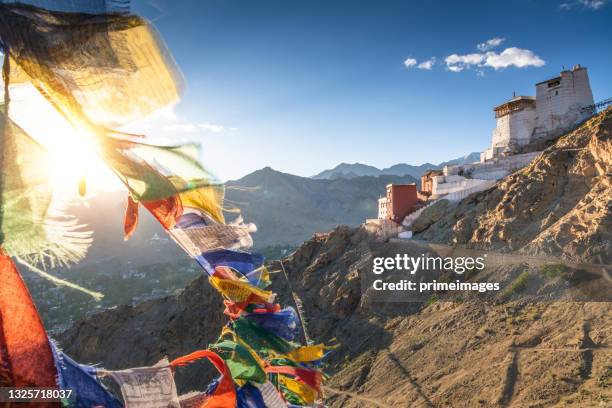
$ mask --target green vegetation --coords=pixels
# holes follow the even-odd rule
[[[507,287],[503,290],[502,295],[505,298],[507,298],[522,291],[526,288],[529,277],[529,272],[524,270],[511,284],[511,285]]]
[[[438,296],[434,294],[426,301],[426,306],[429,306],[434,304],[439,301],[439,297]]]
[[[606,366],[605,368],[597,380],[597,383],[599,387],[603,388],[607,388],[611,386],[612,384],[612,366]]]
[[[466,272],[464,274],[465,280],[468,280],[472,278],[477,275],[479,271],[477,268],[473,267],[471,268],[466,268]]]
[[[563,278],[567,277],[568,273],[568,269],[562,264],[548,264],[540,267],[540,272],[545,276],[549,278],[563,277]]]

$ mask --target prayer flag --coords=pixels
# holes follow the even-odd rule
[[[211,350],[199,350],[186,356],[180,357],[172,361],[170,365],[174,367],[184,366],[192,363],[200,359],[205,358],[209,360],[217,369],[221,375],[220,379],[210,398],[206,400],[205,404],[200,408],[236,408],[236,392],[229,368],[222,358]]]
[[[179,408],[180,406],[172,372],[167,359],[164,359],[154,366],[134,368],[126,370],[116,371],[109,371],[110,376],[117,382],[120,387],[123,398],[125,408]]]
[[[61,389],[66,390],[71,390],[72,393],[65,405],[72,407],[94,407],[99,406],[107,408],[123,408],[123,404],[108,391],[99,381],[95,375],[97,369],[93,367],[81,365],[77,363],[61,351],[57,349],[52,342],[54,355],[58,373],[58,384]]]
[[[57,373],[51,349],[47,335],[29,293],[14,264],[10,258],[0,250],[0,371],[4,371],[3,380],[11,382],[2,386],[21,387],[57,387],[56,378]],[[57,404],[41,404],[40,406],[53,406]]]

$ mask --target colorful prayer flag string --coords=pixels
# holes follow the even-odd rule
[[[199,162],[199,145],[161,146],[113,129],[177,101],[182,85],[181,75],[156,31],[147,21],[126,11],[127,0],[70,2],[49,0],[47,9],[36,6],[41,2],[0,0],[0,43],[5,55],[5,84],[11,78],[32,83],[41,93],[70,123],[94,143],[99,154],[125,185],[129,193],[124,223],[125,239],[136,231],[139,205],[149,210],[177,243],[202,266],[212,286],[223,296],[229,321],[217,341],[206,349],[171,361],[110,376],[120,383],[122,403],[104,385],[100,378],[104,370],[77,364],[48,342],[46,334],[26,289],[10,259],[0,253],[0,382],[18,385],[76,387],[79,399],[65,402],[69,406],[129,406],[133,401],[127,394],[134,385],[129,378],[134,371],[149,377],[139,386],[162,393],[174,389],[169,401],[179,401],[181,407],[258,407],[281,408],[292,404],[313,406],[321,397],[322,374],[318,366],[327,349],[324,345],[297,344],[299,318],[294,309],[276,304],[274,293],[268,289],[271,282],[262,256],[244,251],[253,245],[250,233],[256,228],[239,220],[226,224],[222,213],[224,188]],[[171,372],[201,359],[207,359],[218,369],[220,376],[206,391],[192,396],[177,397]],[[9,127],[7,114],[1,129],[5,135]],[[13,131],[17,141],[24,140],[27,135]],[[82,182],[79,189],[84,195],[86,185]],[[26,326],[31,335],[23,337]],[[3,195],[1,205],[8,205]]]

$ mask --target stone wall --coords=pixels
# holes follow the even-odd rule
[[[511,151],[516,146],[522,146],[529,143],[536,123],[536,110],[534,106],[529,106],[517,111],[513,111],[501,117],[497,117],[496,126],[493,132],[491,148],[502,148],[494,152],[493,156],[497,156],[499,152],[507,150]]]
[[[443,198],[452,201],[459,201],[467,197],[471,194],[485,190],[492,187],[496,184],[496,180],[481,180],[481,182],[469,188],[452,193],[448,194]]]
[[[489,187],[491,183],[504,177],[513,172],[526,166],[534,160],[542,152],[533,152],[503,157],[499,157],[483,163],[476,163],[452,166],[445,166],[442,176],[433,177],[433,187],[432,198],[438,198],[446,195],[460,192],[466,190],[470,191],[466,196],[474,192],[479,188],[485,189]],[[464,197],[460,194],[456,194],[457,200]]]
[[[444,196],[448,194],[478,186],[486,180],[478,179],[469,179],[462,176],[452,175],[454,176],[440,176],[436,177],[436,181],[434,185],[434,192],[431,198],[438,198]]]
[[[562,71],[559,77],[536,84],[536,127],[535,132],[540,138],[552,133],[556,135],[591,116],[592,112],[581,111],[582,108],[593,105],[594,101],[588,77],[587,69],[578,66],[571,70]]]
[[[524,167],[540,154],[540,152],[531,152],[529,153],[518,154],[505,157],[498,157],[483,163],[473,163],[461,165],[445,166],[443,172],[445,176],[458,175],[484,179],[498,179],[517,169]],[[504,174],[500,176],[500,174],[504,172]]]
[[[386,219],[367,219],[363,226],[368,233],[372,235],[381,240],[385,240],[391,237],[395,237],[404,230],[402,226],[398,224],[393,221]]]

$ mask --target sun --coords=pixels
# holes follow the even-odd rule
[[[48,150],[49,154],[49,162],[44,164],[49,170],[49,177],[55,188],[65,194],[78,196],[79,184],[86,180],[86,194],[91,195],[103,191],[114,191],[122,189],[122,185],[114,174],[105,164],[95,151],[94,140],[81,136],[70,124],[30,83],[11,87],[10,117],[13,121]]]

